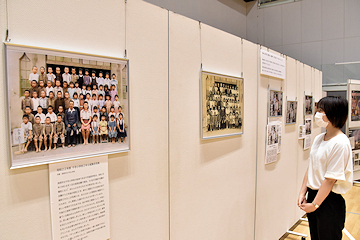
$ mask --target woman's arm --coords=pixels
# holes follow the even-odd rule
[[[301,189],[299,195],[298,201],[298,205],[300,208],[302,204],[307,202],[305,197],[307,191],[307,187],[308,173],[308,169],[307,169],[305,174],[304,177]]]
[[[88,124],[89,126],[92,120],[92,117],[90,115],[87,125],[86,123],[86,127]]]
[[[315,198],[314,197],[313,203],[306,203],[301,205],[301,209],[305,211],[306,213],[310,213],[316,210],[316,207],[313,205],[316,204],[320,206],[327,196],[328,196],[337,180],[336,179],[332,179],[326,178],[325,179],[322,183]]]

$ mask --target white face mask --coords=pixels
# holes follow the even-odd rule
[[[315,123],[320,127],[326,128],[327,127],[329,122],[325,122],[323,119],[323,117],[325,114],[318,112],[315,115]]]

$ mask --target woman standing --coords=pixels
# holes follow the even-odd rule
[[[326,132],[319,135],[315,138],[311,149],[310,156],[309,167],[305,174],[298,200],[298,206],[307,213],[309,223],[311,240],[340,240],[342,237],[342,231],[345,221],[345,201],[341,195],[351,189],[353,182],[353,172],[352,153],[349,140],[345,134],[340,130],[346,122],[348,114],[348,104],[347,100],[335,97],[325,97],[320,100],[318,104],[318,111],[315,116],[315,121],[318,126],[326,128]],[[308,192],[308,199],[304,198]]]
[[[84,108],[82,111],[81,109],[80,118],[82,124],[81,126],[81,130],[84,142],[83,144],[86,145],[88,144],[88,142],[90,131],[91,116],[91,112],[89,108],[88,102],[85,101],[84,104]]]

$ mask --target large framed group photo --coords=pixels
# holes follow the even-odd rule
[[[244,104],[243,97],[244,99],[244,79],[236,77],[229,76],[203,71],[201,73],[201,135],[202,139],[208,139],[243,134]]]
[[[129,113],[129,87],[128,60],[124,59],[45,48],[19,45],[6,43],[6,72],[9,136],[9,143],[11,155],[11,168],[17,168],[114,153],[130,151],[129,138],[130,134]]]

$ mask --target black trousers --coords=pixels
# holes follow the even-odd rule
[[[342,240],[342,229],[344,228],[345,220],[346,209],[345,202],[344,198],[339,194],[337,194],[331,191],[327,197],[323,202],[318,209],[311,213],[308,213],[307,216],[309,221],[310,233],[312,240]],[[312,203],[318,191],[308,188],[308,197],[307,202]]]
[[[71,124],[71,127],[66,126],[66,130],[67,136],[66,135],[68,145],[71,144],[76,144],[77,132],[77,126],[73,126],[73,124]],[[73,131],[73,135],[71,137],[71,131]]]

